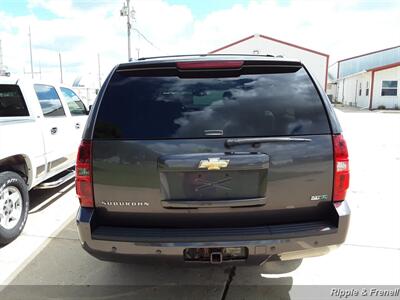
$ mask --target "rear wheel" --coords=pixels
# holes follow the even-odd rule
[[[29,198],[27,186],[25,182],[21,177],[21,176],[14,172],[7,171],[0,173],[0,246],[6,245],[15,239],[22,231],[26,222],[29,203]]]

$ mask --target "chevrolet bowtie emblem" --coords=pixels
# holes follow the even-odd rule
[[[225,168],[228,166],[229,162],[229,160],[226,160],[218,158],[209,158],[206,160],[201,160],[198,167],[200,169],[205,168],[203,169],[212,170],[220,170],[221,168]]]

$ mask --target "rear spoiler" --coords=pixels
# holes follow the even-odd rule
[[[117,67],[116,72],[129,76],[130,74],[139,73],[142,75],[151,72],[153,76],[156,71],[161,76],[180,76],[184,73],[197,71],[202,73],[213,71],[242,71],[241,74],[251,73],[250,69],[266,68],[270,67],[274,69],[280,68],[287,69],[297,69],[303,66],[299,61],[287,61],[265,60],[247,60],[237,59],[221,60],[211,59],[209,60],[186,60],[170,62],[139,61],[134,63],[126,64],[122,64]]]

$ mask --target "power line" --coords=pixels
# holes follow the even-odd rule
[[[128,60],[130,61],[132,60],[131,53],[131,38],[130,34],[131,30],[133,30],[137,32],[139,36],[143,38],[146,42],[159,51],[163,53],[166,53],[158,47],[152,42],[137,28],[133,26],[132,27],[131,19],[131,17],[134,23],[135,21],[135,10],[130,8],[130,0],[126,0],[123,7],[120,11],[120,16],[126,16],[127,18],[127,26],[128,46]]]
[[[148,43],[156,49],[163,53],[167,53],[166,52],[162,50],[153,43],[141,32],[140,31],[140,30],[135,27],[136,28],[131,28],[134,30]]]

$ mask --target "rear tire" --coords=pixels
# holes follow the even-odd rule
[[[27,185],[20,175],[14,172],[8,171],[0,173],[0,246],[3,246],[11,242],[19,236],[25,225],[27,219],[29,204],[29,197]]]

